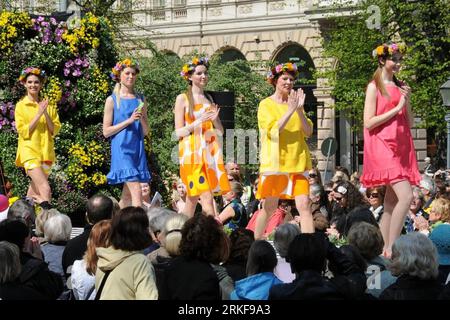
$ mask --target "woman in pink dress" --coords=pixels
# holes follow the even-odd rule
[[[393,243],[399,236],[413,196],[411,186],[418,184],[421,178],[418,169],[414,146],[410,130],[414,119],[410,104],[410,88],[404,83],[399,81],[394,75],[399,71],[402,55],[406,50],[404,44],[382,44],[374,50],[374,55],[378,60],[378,67],[373,77],[367,88],[364,110],[364,151],[363,172],[361,180],[365,188],[386,185],[386,191],[384,203],[384,213],[380,222],[380,227],[384,241],[384,248],[383,253],[386,257],[390,257]]]

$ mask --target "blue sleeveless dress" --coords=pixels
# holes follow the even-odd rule
[[[144,136],[142,127],[140,121],[136,121],[111,137],[111,169],[107,176],[107,180],[108,184],[118,184],[126,182],[148,182],[151,178],[147,163],[147,159],[144,146]],[[113,93],[111,96],[114,102],[113,121],[114,126],[128,119],[137,107],[142,99],[141,95],[131,99],[120,98],[120,108],[118,108],[116,95]]]

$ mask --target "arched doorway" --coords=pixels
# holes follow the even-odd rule
[[[168,50],[162,50],[162,51],[167,58],[172,62],[176,62],[175,63],[179,61],[180,59],[180,58],[175,52]]]
[[[294,42],[291,42],[280,47],[274,54],[272,59],[273,63],[282,63],[291,62],[296,63],[299,69],[299,76],[294,88],[302,88],[306,95],[305,106],[305,110],[312,121],[314,125],[313,134],[308,140],[307,142],[311,150],[316,150],[318,146],[317,143],[317,100],[312,90],[316,89],[316,82],[313,78],[313,74],[315,67],[312,59],[307,50],[299,44]]]
[[[219,57],[219,63],[225,63],[234,61],[239,60],[246,60],[246,59],[243,53],[237,49],[233,47],[228,47],[220,50],[217,54]]]

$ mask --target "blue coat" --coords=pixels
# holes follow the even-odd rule
[[[267,300],[269,295],[269,291],[272,286],[276,284],[284,283],[279,279],[271,272],[263,272],[240,280],[235,283],[235,290],[233,290],[230,296],[230,300]]]

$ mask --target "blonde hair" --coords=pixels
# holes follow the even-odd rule
[[[243,187],[241,183],[236,181],[231,181],[230,184],[231,191],[235,193],[237,198],[240,198],[242,196],[243,192]]]
[[[194,100],[192,90],[192,84],[189,84],[188,87],[186,94],[188,105],[188,113],[190,118],[193,118]]]
[[[443,198],[438,198],[433,201],[431,205],[432,209],[436,212],[440,213],[441,215],[440,221],[446,222],[450,222],[450,200]]]
[[[383,96],[387,97],[391,97],[387,91],[382,78],[382,67],[381,60],[387,61],[385,59],[381,58],[379,58],[379,62],[377,70],[374,72],[372,80],[376,83],[375,84],[376,88],[381,92]],[[400,88],[402,84],[394,75],[393,78],[394,83]]]
[[[44,237],[44,226],[47,220],[54,216],[59,215],[60,213],[57,209],[51,208],[52,209],[45,210],[45,209],[41,211],[41,212],[36,218],[35,224],[36,226],[35,230],[36,236],[40,237]]]
[[[183,214],[176,214],[167,220],[162,231],[164,235],[164,239],[162,240],[162,244],[169,254],[171,256],[177,256],[181,253],[179,247],[181,240],[182,236],[181,231],[185,223],[189,218]]]
[[[116,83],[114,88],[113,91],[114,95],[115,93],[117,106],[118,110],[120,107],[120,93],[121,85],[119,81],[118,83]]]
[[[373,75],[373,80],[375,83],[376,88],[381,92],[383,96],[389,96],[388,92],[387,91],[382,79],[382,69],[380,65],[379,65],[377,69]]]

